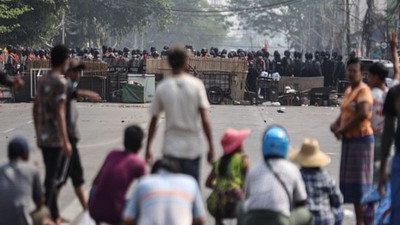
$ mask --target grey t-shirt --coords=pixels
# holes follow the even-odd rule
[[[272,168],[279,176],[292,196],[289,197],[282,185],[268,168],[265,162],[260,163],[251,168],[246,178],[245,185],[245,191],[246,199],[244,204],[244,208],[246,212],[253,210],[268,210],[290,216],[290,210],[294,203],[307,200],[307,195],[304,183],[300,171],[295,165],[288,161],[283,159],[271,159],[270,162]]]
[[[79,141],[80,137],[80,133],[78,127],[78,120],[79,114],[77,108],[77,90],[76,88],[71,85],[73,84],[68,83],[67,93],[66,110],[66,116],[67,128],[68,134],[70,141],[75,142]]]
[[[18,161],[0,166],[0,224],[25,225],[29,225],[33,224],[30,214],[30,205],[32,200],[36,201],[41,199],[43,195],[43,191],[38,170],[34,167],[24,162]]]

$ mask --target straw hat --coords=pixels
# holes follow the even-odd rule
[[[331,158],[320,150],[319,146],[318,141],[314,139],[306,138],[303,142],[302,146],[300,150],[296,150],[289,153],[289,159],[294,162],[298,163],[301,167],[311,168],[318,167],[322,167],[326,166],[331,163]]]
[[[249,129],[241,130],[237,130],[230,128],[228,128],[225,133],[221,140],[221,144],[223,148],[224,155],[230,154],[231,153],[239,147],[242,143],[248,136],[251,132]]]

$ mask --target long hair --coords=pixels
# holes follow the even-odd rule
[[[231,153],[223,156],[222,155],[218,169],[218,174],[223,177],[227,176],[228,168],[228,166],[233,155],[239,151],[237,150],[236,150]]]

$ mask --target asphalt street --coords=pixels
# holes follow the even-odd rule
[[[221,155],[222,151],[219,141],[226,128],[231,127],[238,129],[249,128],[253,131],[245,143],[246,152],[249,156],[251,163],[261,161],[261,137],[268,125],[277,124],[284,126],[289,132],[292,148],[299,148],[304,138],[311,137],[319,140],[321,149],[332,157],[332,163],[326,169],[338,180],[340,160],[340,144],[329,131],[329,124],[335,120],[339,112],[339,108],[321,107],[287,107],[284,113],[277,113],[279,107],[247,106],[211,106],[210,113],[217,156]],[[130,124],[138,124],[146,130],[149,120],[149,105],[99,104],[81,103],[77,105],[80,113],[79,125],[82,136],[79,147],[84,168],[86,181],[85,186],[86,191],[89,191],[92,180],[102,164],[108,152],[113,149],[122,149],[123,129]],[[7,162],[7,143],[14,136],[21,135],[27,138],[32,146],[36,149],[32,115],[32,104],[0,104],[0,163]],[[60,208],[64,217],[73,220],[82,210],[74,194],[70,181],[63,190],[60,197]],[[162,116],[153,147],[156,156],[160,156],[160,151],[162,143],[162,134],[164,127],[164,120]],[[202,166],[202,191],[205,200],[211,191],[204,188],[204,182],[211,168],[203,159]],[[35,150],[31,156],[31,161],[37,165],[42,172],[42,179],[44,170],[40,150]],[[345,225],[351,225],[355,224],[351,206],[347,206]],[[212,225],[214,221],[210,218],[206,223]]]

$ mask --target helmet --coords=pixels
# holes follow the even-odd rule
[[[262,150],[264,157],[271,156],[286,158],[288,152],[289,144],[289,138],[287,133],[285,129],[282,127],[274,125],[274,126],[269,127],[266,131],[263,138],[262,149]]]
[[[291,54],[289,50],[286,50],[284,53],[284,54],[286,57],[290,57]]]
[[[248,59],[250,59],[250,60],[254,58],[254,56],[252,52],[249,52],[248,55]]]
[[[329,51],[326,51],[325,53],[325,57],[328,59],[330,59],[331,55]]]

